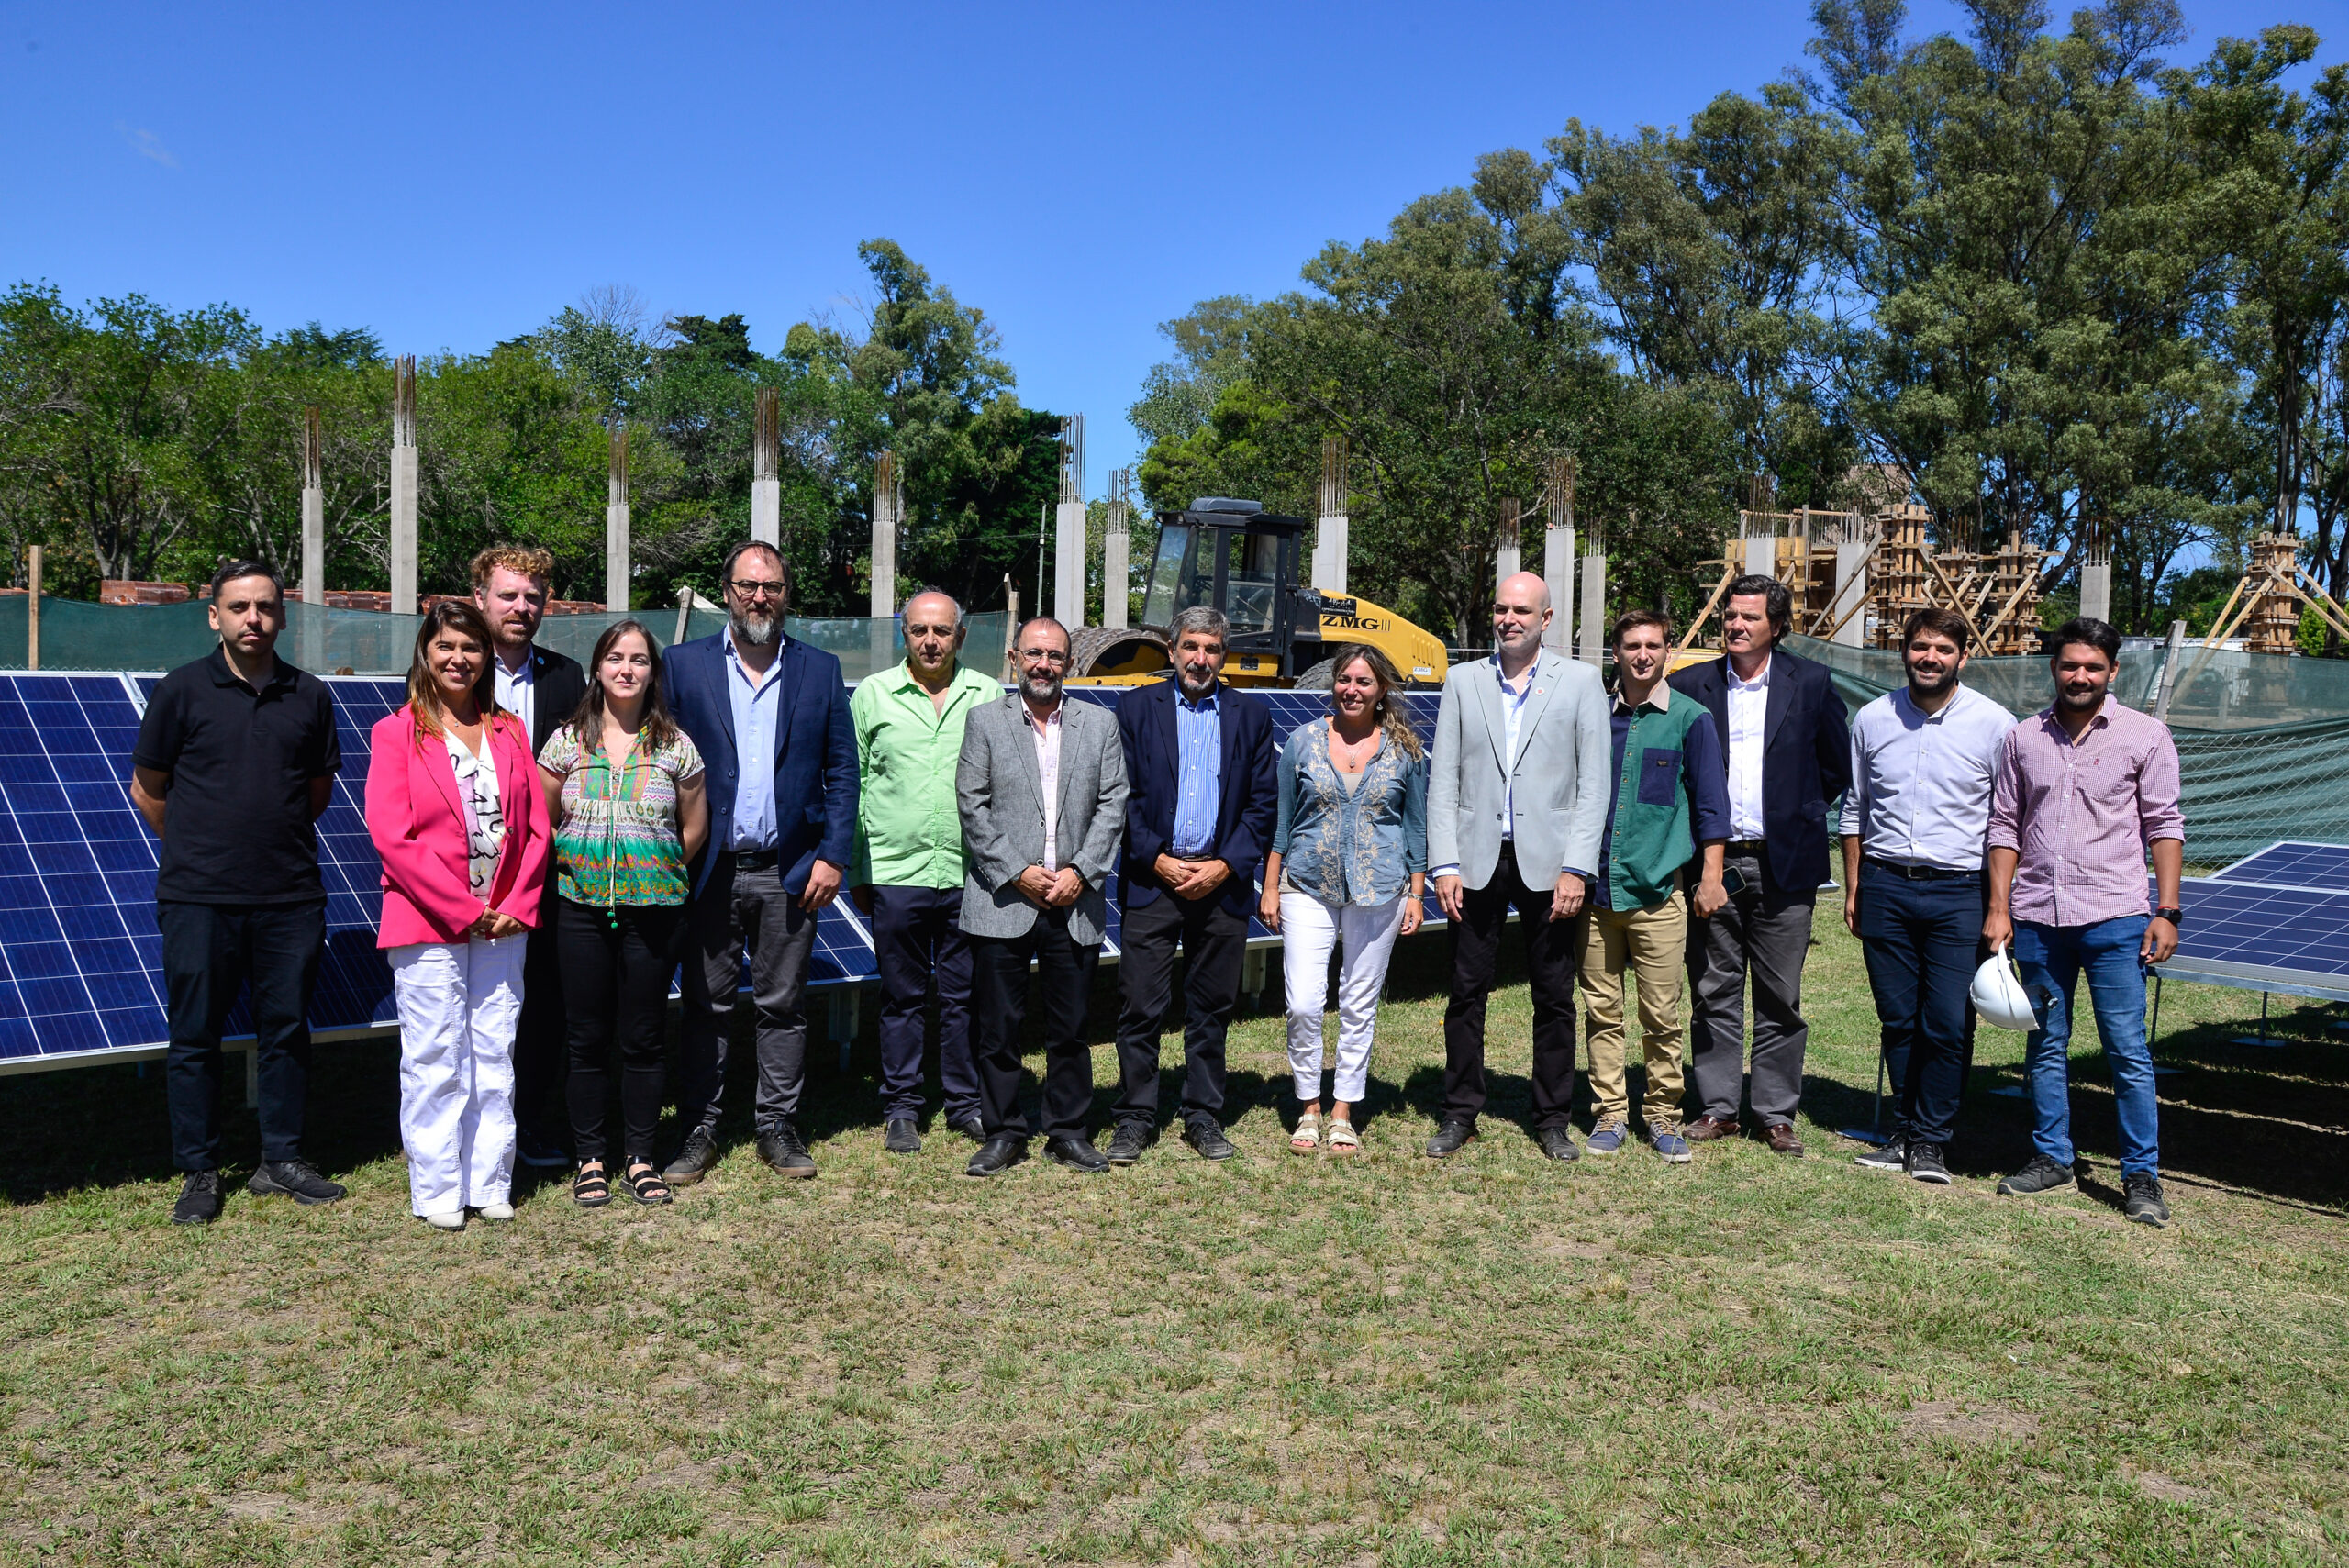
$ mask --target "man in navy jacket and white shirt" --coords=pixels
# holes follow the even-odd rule
[[[1520,572],[1497,585],[1493,612],[1495,655],[1453,667],[1442,696],[1427,795],[1430,875],[1453,931],[1453,990],[1445,1018],[1446,1062],[1442,1118],[1426,1154],[1446,1158],[1473,1140],[1485,1102],[1485,1023],[1503,923],[1512,905],[1520,917],[1532,1002],[1531,1081],[1537,1138],[1550,1159],[1576,1159],[1567,1120],[1576,1063],[1571,994],[1580,950],[1574,932],[1598,859],[1610,796],[1612,751],[1609,703],[1598,671],[1540,646],[1553,612],[1547,585],[1538,575]]]
[[[1132,1165],[1158,1134],[1160,1030],[1171,996],[1176,947],[1185,951],[1185,1138],[1202,1157],[1221,1161],[1237,1151],[1223,1132],[1226,1029],[1238,999],[1257,867],[1269,848],[1277,815],[1276,754],[1268,704],[1220,681],[1229,632],[1226,617],[1210,607],[1182,611],[1171,626],[1175,677],[1130,694],[1119,707],[1119,726],[1129,792],[1121,892],[1119,1061],[1121,1086],[1108,1158],[1112,1164]]]
[[[1791,626],[1791,593],[1774,578],[1748,573],[1730,583],[1722,613],[1724,656],[1669,676],[1669,684],[1709,707],[1723,741],[1731,823],[1724,866],[1742,884],[1726,907],[1691,932],[1690,1075],[1702,1113],[1683,1128],[1691,1142],[1736,1135],[1746,1075],[1744,993],[1750,974],[1755,1008],[1749,1102],[1765,1140],[1776,1152],[1798,1157],[1804,1151],[1793,1122],[1801,1095],[1808,1027],[1799,1011],[1801,974],[1809,948],[1817,889],[1830,879],[1826,806],[1844,793],[1851,763],[1846,710],[1823,665],[1776,648]]]
[[[754,540],[733,549],[722,572],[729,624],[723,633],[674,646],[662,661],[662,690],[674,715],[704,759],[711,821],[708,844],[695,873],[683,966],[685,1015],[681,1042],[680,1113],[685,1140],[663,1175],[674,1185],[697,1183],[717,1159],[715,1137],[731,1016],[746,949],[751,973],[757,1067],[754,1126],[759,1158],[786,1177],[813,1177],[817,1167],[795,1122],[805,1079],[807,1023],[802,1002],[819,913],[837,895],[852,854],[858,797],[857,757],[848,695],[838,657],[783,635],[789,586],[788,566],[774,546]]]

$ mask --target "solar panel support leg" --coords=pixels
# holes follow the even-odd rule
[[[1267,966],[1265,948],[1248,949],[1243,961],[1243,987],[1252,1011],[1260,1010],[1263,994],[1266,984]]]
[[[1846,1140],[1881,1147],[1889,1141],[1882,1130],[1881,1108],[1887,1072],[1886,1060],[1880,1049],[1871,1125],[1867,1129],[1849,1128],[1839,1129],[1839,1135]]]
[[[2158,1028],[2163,982],[2163,975],[2156,969],[2154,973],[2154,988],[2147,1038],[2147,1051],[2150,1059],[2157,1048],[2159,1040]],[[2176,1064],[2166,1065],[2155,1061],[2153,1070],[2155,1077],[2173,1076],[2185,1070]]]
[[[830,1031],[838,1046],[839,1071],[844,1075],[850,1070],[852,1047],[861,1030],[861,986],[844,985],[834,990],[830,998],[829,1016]]]
[[[258,1110],[260,1104],[260,1078],[258,1063],[258,1044],[244,1052],[245,1069],[245,1105],[248,1109]]]
[[[2288,1042],[2270,1036],[2267,1027],[2270,995],[2262,991],[2262,1007],[2258,1035],[2236,1037],[2232,1043],[2271,1049],[2281,1049]]]

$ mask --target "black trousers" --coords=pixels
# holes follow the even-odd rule
[[[1915,881],[1865,862],[1859,874],[1858,929],[1881,1029],[1883,1049],[1897,1112],[1894,1133],[1923,1142],[1946,1143],[1952,1136],[1973,1052],[1973,1012],[1967,996],[1987,906],[1982,877]]]
[[[567,1024],[568,1108],[577,1160],[604,1160],[614,1051],[617,1042],[624,1158],[651,1162],[666,1084],[662,1040],[671,977],[675,971],[685,914],[681,906],[627,906],[607,909],[560,898],[556,924]]]
[[[513,1049],[515,1081],[514,1105],[518,1127],[525,1133],[551,1143],[556,1121],[554,1093],[562,1075],[568,1043],[560,943],[556,929],[561,899],[551,885],[552,869],[538,927],[529,934],[525,958],[523,1003]]]
[[[1453,979],[1445,1019],[1446,1059],[1442,1119],[1475,1122],[1486,1106],[1486,1023],[1487,996],[1494,982],[1502,929],[1511,906],[1520,916],[1533,1013],[1531,1073],[1536,1128],[1566,1127],[1575,1084],[1576,1062],[1571,997],[1578,957],[1573,939],[1575,921],[1551,918],[1555,873],[1534,885],[1520,878],[1512,844],[1504,842],[1495,873],[1483,889],[1464,889],[1461,918],[1452,922]]]
[[[746,957],[751,977],[756,1082],[753,1104],[753,1130],[762,1137],[792,1121],[797,1112],[805,1084],[807,1028],[803,1004],[819,916],[800,906],[799,895],[786,892],[778,866],[740,867],[731,854],[721,854],[698,895],[687,905],[682,994],[685,1004],[680,1047],[680,1122],[685,1132],[714,1129],[720,1113],[733,1017]]]
[[[220,1035],[242,987],[250,982],[256,1040],[262,1159],[273,1163],[300,1158],[311,1040],[306,1017],[326,939],[324,900],[301,904],[231,906],[158,901],[157,913],[166,984],[169,1039],[163,1070],[174,1163],[182,1171],[217,1170],[219,1163],[219,1102],[223,1068]]]
[[[963,889],[877,885],[873,888],[872,929],[883,996],[877,1025],[884,1119],[918,1118],[928,998],[934,980],[939,1004],[939,1060],[945,1116],[950,1125],[979,1111],[979,1092],[973,1064],[971,1011],[973,979],[971,947],[959,924]]]
[[[1120,1091],[1113,1119],[1156,1126],[1159,1120],[1161,1033],[1171,997],[1177,944],[1186,955],[1183,1033],[1186,1070],[1182,1113],[1186,1122],[1196,1117],[1220,1120],[1225,1104],[1227,1032],[1237,1002],[1245,953],[1247,921],[1223,906],[1219,890],[1208,897],[1189,901],[1162,891],[1151,904],[1126,908],[1120,933],[1120,1013],[1118,1033]]]
[[[1035,962],[1038,998],[1042,1011],[1046,1062],[1040,1094],[1041,1130],[1046,1137],[1086,1137],[1093,1091],[1090,1052],[1084,1035],[1091,984],[1101,945],[1081,945],[1070,938],[1067,909],[1041,910],[1029,932],[1011,938],[972,937],[975,1006],[974,1053],[986,1134],[1028,1138],[1031,1126],[1020,1104],[1021,1041],[1027,1008],[1030,963]]]

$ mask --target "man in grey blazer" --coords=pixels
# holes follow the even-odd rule
[[[1046,617],[1025,623],[1014,641],[1020,679],[1018,693],[971,709],[958,762],[956,785],[967,869],[961,919],[974,953],[974,1063],[980,1084],[985,1139],[965,1173],[996,1176],[1023,1158],[1030,1128],[1019,1102],[1020,1045],[1031,960],[1037,967],[1047,1051],[1040,1101],[1047,1158],[1082,1173],[1104,1172],[1109,1164],[1086,1136],[1094,1081],[1085,1032],[1089,990],[1107,925],[1103,884],[1119,853],[1128,787],[1117,721],[1107,708],[1063,699],[1072,643],[1062,624]]]
[[[1577,954],[1573,928],[1595,869],[1609,794],[1611,750],[1608,703],[1598,671],[1541,647],[1553,610],[1543,579],[1522,572],[1500,583],[1493,606],[1494,656],[1453,666],[1442,694],[1428,795],[1429,858],[1438,897],[1452,928],[1453,974],[1445,1026],[1447,1061],[1441,1125],[1425,1148],[1430,1157],[1448,1157],[1474,1139],[1485,1102],[1485,1025],[1502,926],[1512,905],[1520,917],[1532,1002],[1531,1081],[1537,1135],[1545,1155],[1564,1161],[1578,1157],[1567,1123],[1576,1058],[1571,1005]]]

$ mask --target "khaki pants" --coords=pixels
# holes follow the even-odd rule
[[[1676,890],[1665,902],[1651,909],[1622,911],[1588,907],[1579,920],[1580,976],[1586,1006],[1586,1028],[1589,1056],[1588,1081],[1597,1123],[1628,1116],[1623,977],[1627,965],[1634,971],[1646,1068],[1644,1111],[1647,1119],[1677,1127],[1683,1089],[1681,1004],[1687,919],[1685,895]]]

